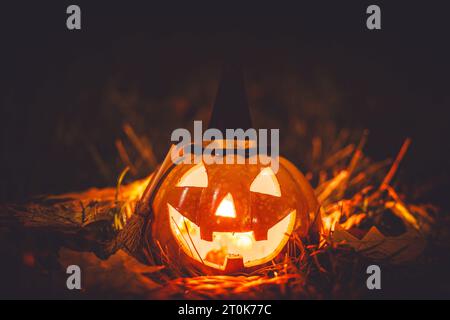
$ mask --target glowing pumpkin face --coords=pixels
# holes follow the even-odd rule
[[[154,217],[152,232],[154,238],[168,255],[181,258],[186,257],[195,265],[204,270],[228,273],[240,271],[261,265],[273,259],[282,251],[294,229],[302,237],[306,236],[311,229],[318,233],[318,226],[312,221],[319,208],[312,189],[300,172],[288,161],[280,157],[280,167],[276,175],[270,166],[259,164],[182,164],[174,167],[160,186],[153,203]],[[173,259],[178,262],[186,259]]]

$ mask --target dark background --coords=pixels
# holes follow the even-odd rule
[[[372,158],[381,159],[394,156],[407,136],[414,141],[402,165],[403,181],[412,185],[433,184],[433,190],[424,195],[423,200],[445,206],[447,202],[449,171],[448,123],[450,98],[449,83],[449,18],[444,2],[378,1],[335,1],[308,3],[249,2],[231,5],[182,2],[170,2],[163,5],[136,1],[74,1],[82,10],[82,31],[66,30],[66,8],[70,3],[62,1],[24,1],[13,4],[1,3],[0,39],[1,43],[0,97],[1,117],[0,202],[24,201],[33,195],[81,190],[88,187],[112,185],[123,168],[114,145],[115,140],[123,137],[122,125],[129,122],[139,134],[148,136],[159,161],[167,150],[171,131],[198,118],[206,120],[214,97],[223,57],[232,48],[240,51],[246,66],[247,89],[257,126],[281,127],[282,142],[291,138],[283,130],[296,118],[309,122],[333,121],[340,127],[370,130],[369,141],[365,149]],[[370,31],[365,27],[367,4],[379,4],[382,11],[382,30]],[[105,165],[99,171],[98,158]],[[138,175],[142,176],[149,172],[142,169]]]

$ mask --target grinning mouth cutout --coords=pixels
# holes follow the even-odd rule
[[[185,217],[172,206],[168,204],[168,208],[171,230],[176,240],[186,254],[192,258],[200,262],[213,268],[231,272],[243,267],[251,267],[265,263],[275,258],[281,251],[288,241],[294,226],[296,215],[296,210],[292,210],[288,215],[268,230],[267,239],[256,242],[253,231],[245,232],[213,232],[212,241],[202,240],[200,234],[200,227]]]

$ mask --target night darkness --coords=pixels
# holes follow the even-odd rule
[[[338,1],[292,2],[283,4],[254,1],[238,5],[217,5],[184,1],[156,4],[149,1],[105,1],[94,4],[90,1],[22,1],[1,4],[0,33],[0,104],[1,108],[0,203],[22,203],[38,195],[62,193],[114,185],[123,168],[114,141],[124,136],[123,123],[130,123],[139,134],[148,136],[157,160],[161,161],[166,154],[172,129],[190,126],[195,118],[207,121],[216,91],[223,59],[230,52],[238,52],[245,66],[247,90],[256,127],[268,126],[280,128],[282,146],[289,140],[289,133],[282,131],[295,117],[316,126],[322,122],[331,121],[341,128],[370,131],[365,151],[375,161],[394,157],[408,136],[413,142],[399,170],[400,189],[407,191],[424,186],[418,200],[431,203],[448,210],[449,170],[450,62],[450,28],[447,9],[442,2],[410,1]],[[77,3],[82,9],[82,28],[79,32],[66,30],[66,6]],[[373,2],[382,8],[382,30],[370,31],[366,28],[366,7]],[[126,181],[146,176],[154,168],[144,165]]]
[[[343,126],[370,129],[368,152],[379,159],[394,155],[405,137],[412,136],[413,146],[403,168],[416,183],[428,179],[435,180],[441,191],[447,186],[449,150],[447,142],[448,132],[448,83],[449,65],[448,26],[442,5],[415,3],[383,4],[382,30],[370,33],[365,27],[365,4],[357,2],[342,4],[321,3],[316,5],[290,4],[279,6],[270,3],[229,6],[195,4],[145,5],[141,2],[131,3],[98,4],[82,3],[83,27],[80,32],[70,32],[65,27],[65,3],[44,1],[40,3],[7,4],[2,6],[2,67],[1,78],[2,96],[1,187],[0,198],[5,201],[22,200],[32,195],[82,189],[91,185],[111,184],[98,171],[86,146],[85,139],[95,143],[105,158],[114,157],[113,141],[121,131],[120,111],[108,105],[108,86],[114,86],[127,93],[132,92],[143,102],[140,108],[152,108],[149,101],[157,103],[193,84],[196,78],[203,78],[198,85],[206,97],[206,103],[212,103],[222,58],[230,47],[238,47],[245,59],[248,85],[254,80],[277,79],[272,89],[273,108],[270,112],[284,121],[285,111],[276,96],[281,94],[283,83],[293,73],[302,87],[311,91],[298,98],[298,109],[305,109],[305,116],[332,118]],[[171,131],[192,118],[190,114],[164,122],[170,111],[162,108],[140,116],[142,131],[151,133],[155,140],[168,139]],[[67,130],[69,137],[62,137],[58,130]],[[158,158],[166,151],[162,142]],[[306,110],[315,106],[321,109],[317,112]]]

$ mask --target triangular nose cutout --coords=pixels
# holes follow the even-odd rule
[[[234,204],[234,201],[232,196],[229,192],[223,199],[219,205],[215,213],[216,216],[218,216],[234,218],[236,217],[236,212]]]

